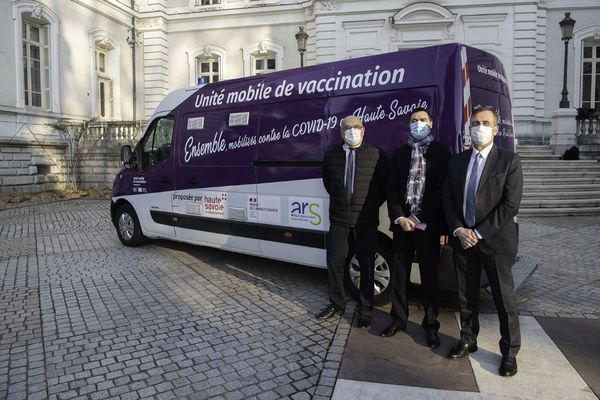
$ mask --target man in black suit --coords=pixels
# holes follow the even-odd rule
[[[431,131],[433,124],[431,116],[426,109],[417,108],[410,115],[410,135],[408,143],[395,150],[391,161],[387,192],[388,198],[388,209],[393,235],[394,258],[391,285],[392,305],[391,314],[393,321],[380,335],[384,337],[394,336],[399,330],[404,331],[407,325],[408,309],[406,291],[409,280],[413,257],[416,250],[420,270],[422,303],[426,313],[421,324],[426,333],[427,346],[437,348],[440,344],[437,332],[440,325],[437,319],[439,310],[438,299],[438,264],[440,252],[440,237],[445,229],[441,198],[450,154],[448,147],[434,140]]]
[[[493,296],[500,324],[501,339],[499,343],[502,357],[499,373],[503,376],[514,376],[517,372],[516,356],[521,346],[519,322],[511,268],[517,252],[518,243],[517,226],[514,220],[518,212],[523,190],[522,167],[517,154],[499,148],[493,144],[494,137],[498,132],[498,116],[494,108],[478,106],[474,109],[471,119],[471,137],[473,148],[454,156],[450,162],[444,190],[443,203],[449,231],[453,233],[454,256],[459,292],[461,315],[461,339],[449,354],[450,358],[457,359],[477,350],[479,295],[481,268],[485,269]]]
[[[361,272],[358,305],[358,326],[362,328],[370,327],[374,298],[374,259],[377,242],[377,233],[379,208],[385,200],[385,182],[387,175],[387,158],[384,152],[375,147],[363,142],[365,130],[360,119],[355,116],[348,116],[341,121],[341,133],[344,143],[331,147],[325,154],[323,162],[323,184],[330,196],[329,214],[330,226],[327,238],[327,262],[330,305],[317,315],[317,319],[326,319],[343,314],[347,300],[344,285],[345,269],[348,263],[351,249],[355,251]]]

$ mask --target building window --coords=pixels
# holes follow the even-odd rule
[[[120,120],[122,117],[121,113],[120,84],[120,71],[121,67],[120,58],[120,49],[118,41],[109,33],[103,30],[95,30],[90,32],[89,41],[89,60],[90,82],[91,117],[109,120]]]
[[[45,5],[32,0],[12,0],[12,20],[14,24],[15,42],[14,40],[15,52],[14,63],[16,75],[16,107],[21,108],[27,107],[40,111],[46,111],[54,113],[60,113],[60,94],[59,79],[60,61],[58,56],[59,52],[59,28],[60,20],[56,14]]]
[[[50,87],[49,46],[49,38],[48,25],[43,25],[24,19],[22,20],[22,50],[24,102],[26,106],[39,107],[45,109],[51,109]]]
[[[197,77],[196,82],[197,84],[218,82],[220,79],[220,57],[212,55],[213,56],[204,56],[196,57],[196,73]]]
[[[110,69],[109,64],[110,51],[104,48],[96,47],[95,56],[96,63],[97,93],[98,117],[105,119],[112,119],[114,116],[114,87],[113,80],[110,74],[112,72]]]
[[[277,70],[276,60],[276,56],[277,56],[275,52],[269,51],[264,54],[256,53],[252,55],[253,62],[253,66],[252,75],[257,75],[275,71]]]
[[[200,3],[200,5],[209,5],[220,4],[221,2],[221,0],[201,0]]]
[[[281,70],[284,64],[283,62],[284,46],[268,38],[264,38],[263,40],[252,42],[242,47],[242,59],[244,67],[244,76],[250,76],[263,74]]]
[[[600,110],[600,44],[588,44],[584,43],[583,52],[582,88],[581,99],[582,97],[582,108],[595,108],[596,110]]]

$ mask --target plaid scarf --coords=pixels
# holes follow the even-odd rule
[[[412,136],[409,137],[408,144],[412,147],[411,162],[406,190],[406,203],[411,206],[411,214],[416,216],[419,213],[425,185],[426,175],[426,161],[424,155],[427,150],[429,144],[434,140],[432,135],[429,135],[419,141],[415,141]]]

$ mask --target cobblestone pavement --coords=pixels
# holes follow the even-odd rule
[[[126,248],[119,242],[109,219],[109,202],[105,200],[74,200],[56,203],[0,210],[0,399],[140,398],[303,399],[323,399],[331,397],[354,311],[350,307],[341,321],[316,322],[313,315],[326,304],[326,271],[162,240],[137,248]],[[539,259],[539,268],[522,291],[521,314],[598,318],[600,314],[600,218],[521,219],[521,252]]]
[[[519,307],[521,315],[600,319],[600,217],[594,216],[585,217],[520,218],[520,238],[519,253],[530,256],[539,262],[538,268],[519,293],[521,300]]]

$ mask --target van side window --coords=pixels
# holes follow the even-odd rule
[[[144,137],[142,153],[142,168],[146,168],[150,166],[155,165],[168,158],[171,152],[174,123],[174,118],[171,116],[167,116],[154,121],[146,136]]]

